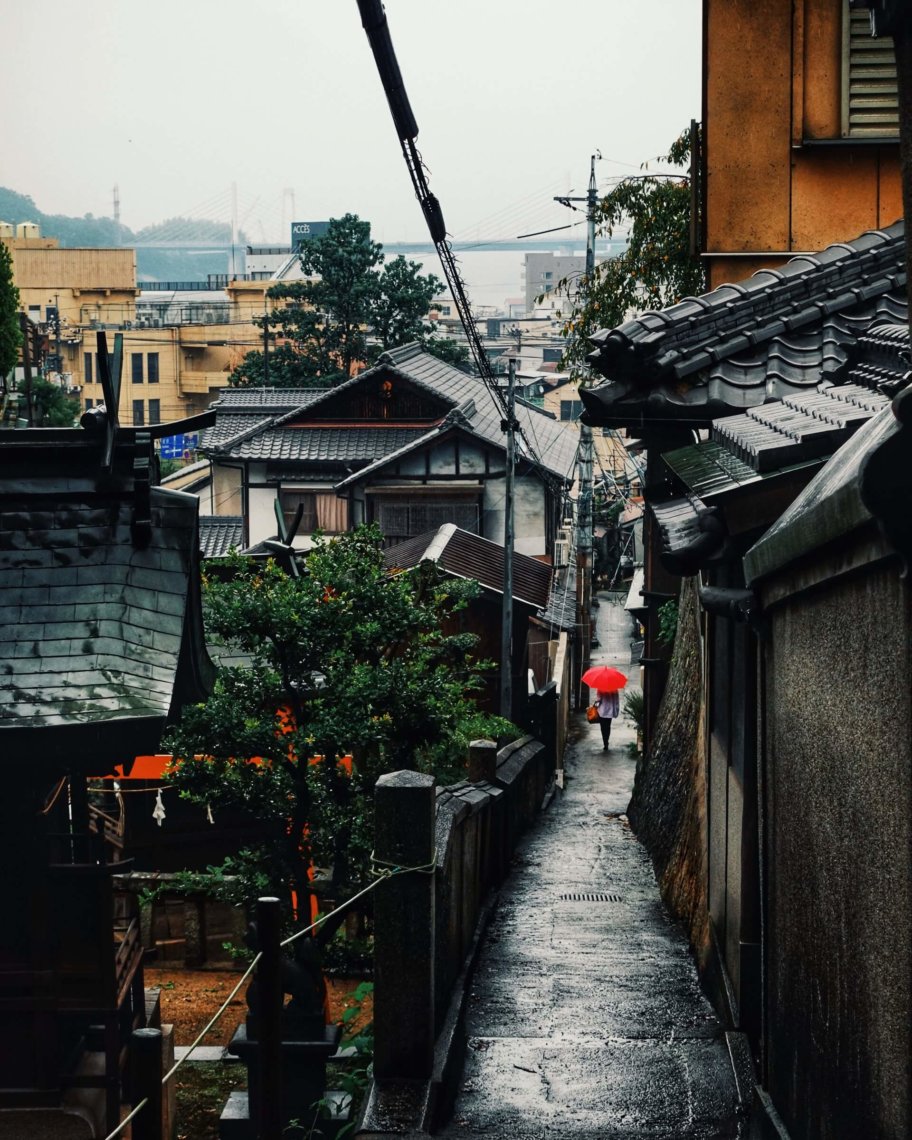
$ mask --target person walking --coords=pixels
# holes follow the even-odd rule
[[[598,691],[595,704],[598,715],[603,744],[603,751],[607,752],[609,748],[609,743],[612,724],[613,719],[619,714],[619,694],[616,690],[609,692]]]

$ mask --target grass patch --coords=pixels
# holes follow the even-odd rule
[[[188,1061],[175,1073],[176,1089],[176,1140],[218,1140],[218,1120],[231,1092],[236,1089],[245,1089],[247,1084],[246,1066],[239,1062],[198,1062]]]

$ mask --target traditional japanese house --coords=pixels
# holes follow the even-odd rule
[[[496,541],[502,538],[504,526],[504,474],[506,446],[500,409],[484,383],[411,344],[383,354],[374,367],[333,389],[274,394],[267,390],[227,392],[215,406],[217,423],[200,441],[212,464],[215,513],[230,513],[244,517],[248,548],[276,534],[274,502],[277,497],[288,523],[302,505],[301,539],[317,529],[330,534],[343,532],[361,523],[378,523],[391,544],[418,536],[445,523]],[[517,416],[522,432],[515,482],[516,550],[532,556],[551,556],[562,516],[562,499],[571,484],[577,439],[574,430],[542,410],[518,401]],[[275,400],[297,400],[293,408],[273,405]]]
[[[153,441],[149,432],[117,426],[115,386],[108,385],[108,408],[86,413],[83,428],[0,430],[0,754],[4,759],[5,792],[0,799],[0,843],[4,873],[4,918],[0,940],[0,1125],[28,1107],[80,1113],[99,1137],[117,1126],[124,1086],[125,1047],[131,1028],[146,1024],[138,920],[114,889],[114,872],[122,870],[115,828],[87,792],[87,775],[103,775],[141,753],[157,751],[162,730],[184,702],[203,699],[212,671],[204,646],[199,594],[197,499],[156,487]],[[93,1088],[102,1094],[101,1115],[94,1115]],[[171,434],[175,424],[151,430]]]
[[[504,578],[504,547],[448,523],[433,531],[387,548],[384,558],[386,566],[393,570],[411,569],[425,562],[432,562],[444,576],[476,580],[481,588],[480,596],[455,618],[459,623],[459,632],[471,632],[479,637],[476,655],[492,661],[500,661]],[[513,628],[512,635],[513,657],[511,663],[513,720],[526,725],[526,709],[529,692],[530,638],[538,633],[530,628],[530,620],[546,608],[549,600],[552,575],[551,568],[542,561],[514,552],[512,563]],[[499,712],[500,674],[499,669],[489,674],[485,687],[484,702],[489,711]]]

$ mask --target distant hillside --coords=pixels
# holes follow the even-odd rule
[[[0,220],[16,225],[23,222],[33,222],[39,224],[43,236],[57,237],[62,245],[69,247],[100,247],[131,243],[133,239],[132,231],[123,226],[118,227],[112,218],[96,218],[89,214],[82,218],[46,214],[37,207],[32,198],[0,186]]]
[[[137,232],[115,222],[113,218],[97,218],[89,213],[82,218],[47,214],[40,210],[31,197],[0,186],[0,220],[15,225],[25,222],[38,223],[42,236],[57,238],[64,247],[86,247],[91,248],[132,245],[144,241],[195,241],[219,243],[229,247],[231,239],[231,225],[204,219],[174,218],[148,226]],[[225,274],[228,270],[229,258],[227,252],[187,252],[171,249],[137,250],[137,273],[140,280],[204,281],[209,274]],[[240,233],[239,246],[247,243],[246,235]]]

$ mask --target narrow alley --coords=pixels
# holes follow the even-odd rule
[[[686,939],[662,904],[647,853],[632,832],[624,815],[633,784],[635,761],[628,750],[636,731],[624,712],[613,727],[610,752],[602,752],[598,725],[587,725],[581,713],[574,717],[575,740],[567,754],[565,787],[520,845],[481,949],[467,1014],[468,1047],[462,1086],[445,1136],[487,1135],[522,1140],[591,1137],[709,1138],[738,1136],[743,1114],[729,1039],[700,988]],[[617,666],[636,683],[637,669],[630,664],[630,619],[620,600],[603,593],[598,611],[598,646],[592,661]]]

